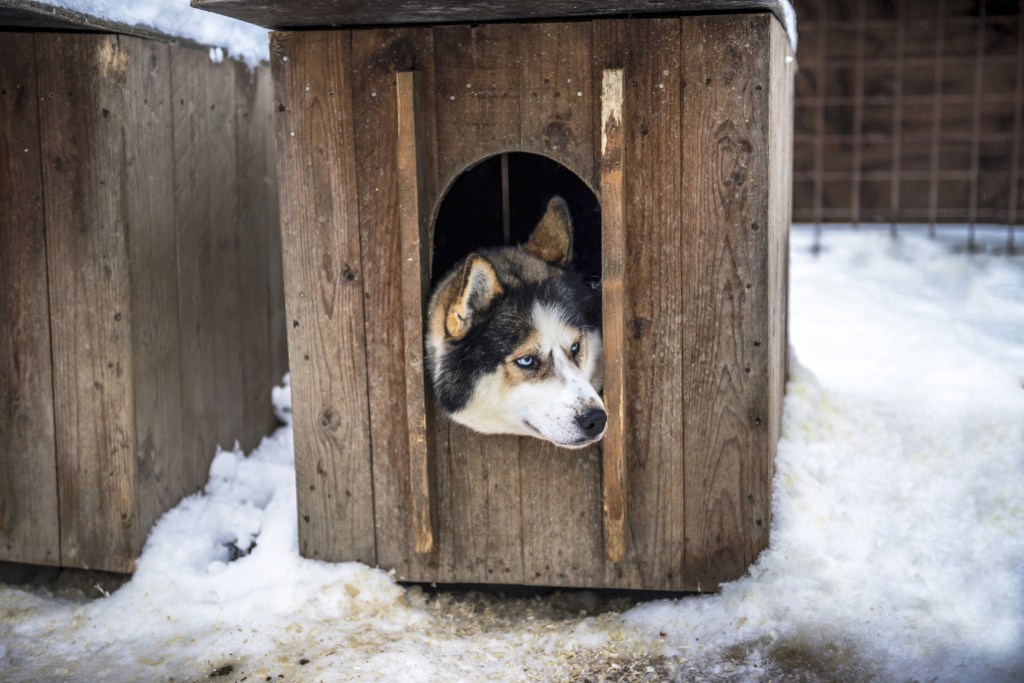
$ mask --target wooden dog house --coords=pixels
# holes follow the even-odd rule
[[[768,541],[773,461],[780,425],[785,349],[785,268],[789,217],[793,56],[778,2],[540,3],[467,3],[450,7],[412,2],[193,0],[196,6],[284,30],[272,34],[290,365],[292,376],[301,553],[326,560],[356,560],[394,569],[399,580],[708,591],[743,574]],[[435,216],[450,186],[481,162],[513,152],[539,154],[571,171],[596,194],[601,208],[601,273],[609,432],[600,447],[566,452],[534,439],[475,435],[443,418],[433,406],[422,368],[422,309],[429,290]],[[657,10],[659,16],[593,16]]]
[[[130,572],[153,523],[167,510],[203,486],[218,445],[252,447],[275,426],[269,391],[286,370],[269,68],[250,69],[238,62],[211,63],[209,48],[173,41],[162,35],[23,0],[0,0],[0,561]]]

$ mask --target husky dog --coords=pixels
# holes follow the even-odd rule
[[[558,196],[551,199],[546,211],[527,242],[519,247],[485,248],[470,254],[445,275],[434,291],[429,304],[426,343],[427,362],[438,404],[455,421],[481,433],[535,436],[565,448],[580,448],[603,438],[607,419],[599,393],[603,379],[602,346],[598,325],[600,308],[595,293],[570,268],[572,253],[572,223],[566,202]]]

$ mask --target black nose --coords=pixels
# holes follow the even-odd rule
[[[592,408],[574,418],[586,437],[591,438],[601,434],[605,427],[607,420],[607,415],[605,411],[599,408]]]

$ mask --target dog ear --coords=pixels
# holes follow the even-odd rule
[[[528,253],[548,263],[562,267],[566,266],[571,262],[572,240],[572,223],[567,203],[559,196],[554,196],[549,202],[546,212],[537,225],[523,249]]]
[[[484,257],[474,253],[468,256],[460,273],[453,283],[457,288],[457,292],[449,305],[445,319],[445,330],[448,335],[457,340],[462,339],[467,334],[473,323],[473,315],[483,310],[503,291],[493,265]]]

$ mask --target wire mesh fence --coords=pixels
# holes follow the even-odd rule
[[[835,225],[885,224],[892,233],[923,226],[932,236],[958,230],[967,249],[991,248],[991,240],[978,238],[996,228],[1004,235],[1000,250],[1019,252],[1024,211],[1024,17],[1021,0],[796,0],[800,37],[795,107],[793,220],[814,225],[819,233]]]

